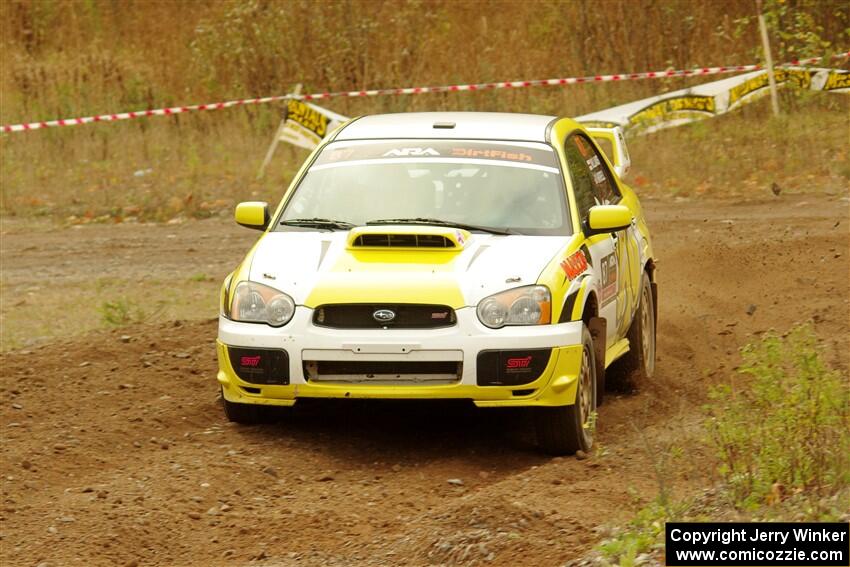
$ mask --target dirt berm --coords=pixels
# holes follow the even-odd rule
[[[657,377],[634,393],[613,396],[601,409],[597,451],[588,459],[548,458],[535,452],[528,421],[519,412],[494,412],[442,404],[324,404],[306,407],[280,424],[247,428],[226,423],[219,405],[214,348],[214,320],[152,324],[95,332],[2,355],[2,532],[0,562],[4,565],[415,565],[441,564],[560,565],[587,552],[600,538],[597,526],[627,521],[636,503],[656,497],[655,450],[679,438],[684,455],[667,473],[681,490],[697,489],[710,483],[710,458],[698,447],[700,412],[708,385],[731,378],[739,361],[737,349],[770,328],[785,330],[798,321],[811,320],[827,345],[830,361],[846,372],[848,347],[848,198],[808,194],[746,202],[716,201],[645,202],[660,262],[659,356]],[[181,279],[214,261],[223,271],[235,264],[257,235],[221,220],[188,223],[182,227],[100,226],[33,234],[13,231],[3,237],[4,270],[10,279],[19,268],[43,274],[42,287],[51,285],[51,278],[85,277],[105,266],[126,271],[171,270]]]

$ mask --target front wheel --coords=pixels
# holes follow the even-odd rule
[[[596,372],[592,337],[585,326],[582,333],[583,343],[581,367],[579,374],[575,404],[565,406],[535,408],[535,426],[538,444],[543,451],[555,455],[570,455],[579,450],[589,451],[593,443],[593,430],[596,408]]]

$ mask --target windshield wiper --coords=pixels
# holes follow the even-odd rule
[[[354,227],[355,225],[349,222],[323,218],[302,218],[300,219],[294,219],[284,220],[280,222],[280,225],[288,226],[314,228],[330,230],[347,230]]]
[[[440,219],[416,217],[416,218],[381,219],[369,221],[365,225],[379,225],[404,224],[442,226],[474,231],[486,232],[491,234],[502,235],[512,235],[518,233],[510,229],[506,229],[489,227],[444,220]]]

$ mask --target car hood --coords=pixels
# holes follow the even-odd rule
[[[297,304],[311,307],[331,303],[429,303],[449,305],[454,308],[475,305],[484,297],[503,290],[536,283],[540,274],[557,253],[566,246],[570,237],[542,236],[471,234],[457,250],[395,248],[377,249],[355,249],[350,246],[347,232],[295,232],[272,232],[263,236],[254,251],[249,272],[251,281],[260,282],[290,294]]]

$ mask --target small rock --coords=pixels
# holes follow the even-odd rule
[[[53,447],[55,451],[63,451],[68,448],[67,447],[67,446],[63,444],[55,444]]]
[[[326,474],[321,476],[318,479],[319,482],[326,482],[333,481],[334,477],[330,474]]]
[[[81,363],[80,362],[79,367],[86,367],[91,365],[91,362],[87,361],[85,361]]]
[[[463,486],[464,484],[463,480],[458,478],[447,479],[448,484],[455,486]]]
[[[229,505],[225,503],[220,506],[220,511],[222,512],[226,512],[233,508]]]
[[[119,389],[131,389],[134,387],[133,384],[125,383],[123,383],[119,385]]]
[[[25,460],[21,463],[22,468],[29,470],[32,468],[32,464],[29,461]]]
[[[399,472],[403,469],[402,468],[399,464],[396,464],[392,466],[392,471],[395,472]]]
[[[750,304],[747,308],[746,313],[747,315],[752,316],[755,312],[757,308],[755,304]]]
[[[588,458],[588,454],[582,450],[578,450],[577,452],[576,450],[575,456],[576,460],[584,460]]]
[[[56,527],[52,526],[49,526],[47,530],[49,534],[54,534],[54,535],[58,533],[58,529]]]
[[[18,410],[22,410],[23,408],[24,407],[20,404],[14,403],[10,406],[14,409]]]
[[[81,492],[84,493],[89,493],[94,492],[94,488],[89,486],[85,487],[84,487]]]
[[[65,523],[71,523],[75,522],[75,518],[72,516],[63,516],[59,518],[59,521]]]
[[[134,559],[135,560],[130,560],[126,562],[124,567],[138,567],[138,561]]]
[[[206,511],[207,515],[215,516],[220,514],[220,513],[219,509],[213,506]]]
[[[123,335],[120,337],[120,341],[123,343],[129,343],[131,339],[132,338],[128,335]]]
[[[174,358],[185,359],[190,358],[190,354],[185,352],[178,352],[174,354]]]
[[[201,515],[197,512],[189,512],[188,515],[188,517],[195,520],[199,520],[201,517]]]
[[[261,471],[264,473],[273,477],[277,478],[278,474],[276,470],[272,467],[271,466],[267,466]]]

